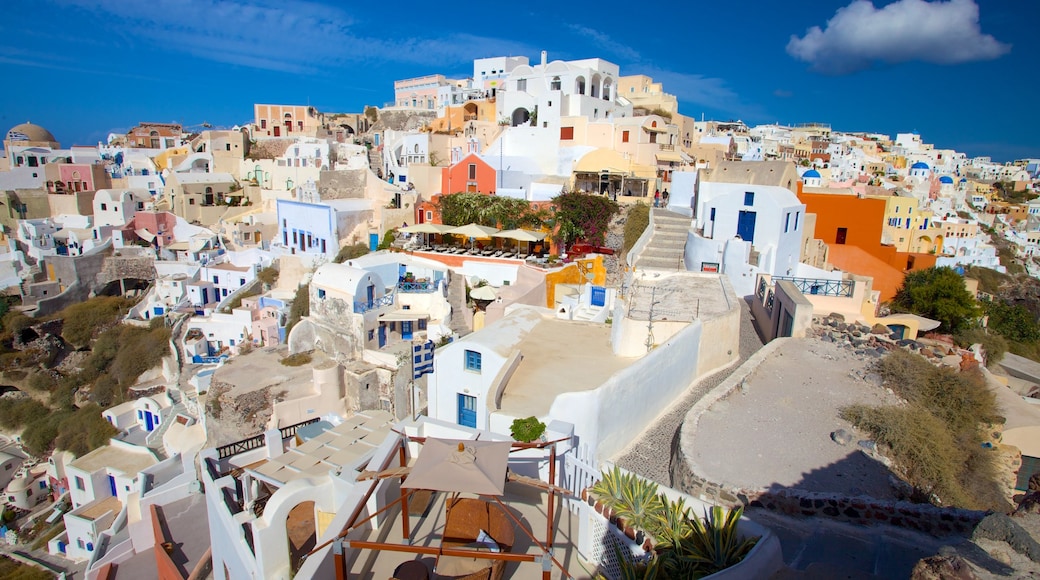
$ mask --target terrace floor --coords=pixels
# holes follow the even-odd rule
[[[348,577],[367,580],[381,580],[392,577],[396,568],[405,561],[416,560],[423,562],[431,573],[430,578],[436,578],[433,572],[437,556],[365,549],[347,551],[351,555],[348,561]],[[577,546],[579,519],[571,513],[557,495],[554,511],[555,530],[554,541],[556,558],[574,578],[589,579],[593,577],[590,565],[579,560]],[[506,494],[501,499],[541,542],[546,533],[546,503],[547,493],[515,482],[510,482],[506,484]],[[411,545],[436,547],[440,545],[445,523],[445,502],[452,494],[441,492],[434,492],[425,510],[420,506],[409,504],[409,512],[424,514],[410,516]],[[349,534],[350,539],[405,544],[403,540],[400,508],[396,505],[392,511],[393,516],[377,529]],[[513,563],[506,565],[504,577],[517,579],[540,578],[541,564],[532,562]],[[539,548],[521,530],[515,530],[512,553],[541,554]],[[551,574],[554,580],[562,578],[560,570],[554,566]]]

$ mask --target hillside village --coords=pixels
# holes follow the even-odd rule
[[[245,123],[225,128],[146,122],[93,146],[63,147],[48,129],[27,121],[5,131],[0,166],[0,285],[3,289],[0,484],[5,490],[0,552],[37,567],[82,578],[536,578],[558,578],[683,577],[688,522],[722,505],[747,549],[723,566],[695,570],[724,577],[906,577],[949,568],[982,577],[1026,576],[1040,571],[1040,284],[1040,158],[1001,163],[928,144],[920,134],[846,133],[823,123],[757,125],[685,117],[665,85],[601,59],[554,61],[544,51],[536,62],[520,56],[476,59],[469,79],[436,74],[393,82],[394,101],[357,112],[334,112],[293,104],[255,104]],[[486,482],[418,483],[419,475],[467,462],[493,472]],[[645,515],[675,509],[678,533]],[[495,503],[458,498],[453,491],[494,498]],[[834,559],[834,545],[857,556]]]

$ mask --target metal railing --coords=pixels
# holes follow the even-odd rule
[[[775,295],[771,288],[768,292],[765,305],[767,313],[771,315],[773,310],[774,303],[774,299]]]
[[[798,289],[803,294],[839,297],[852,297],[854,289],[855,282],[851,280],[838,280],[820,279],[798,278],[794,277],[774,276],[772,280],[784,280],[792,282]]]
[[[242,453],[263,447],[265,444],[264,434],[261,434],[242,440],[218,447],[217,449],[218,459],[224,459]]]
[[[316,417],[290,426],[283,427],[279,429],[281,437],[284,440],[295,436],[300,428],[304,426],[318,422],[320,419]]]
[[[437,282],[428,281],[426,282],[399,282],[397,287],[399,292],[408,293],[431,293],[435,291],[437,287]]]
[[[362,302],[354,302],[354,312],[359,314],[394,304],[395,293],[390,293],[372,301]]]

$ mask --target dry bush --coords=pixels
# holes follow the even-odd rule
[[[312,358],[310,352],[302,352],[287,356],[280,361],[282,365],[293,367],[302,366],[311,362]]]
[[[1006,510],[1009,506],[999,483],[997,459],[994,451],[982,448],[984,426],[1000,420],[994,394],[986,387],[985,380],[977,370],[962,372],[947,368],[937,368],[920,356],[896,350],[877,363],[876,368],[888,387],[906,400],[908,404],[877,407],[854,405],[841,409],[842,417],[870,434],[878,444],[884,446],[895,463],[895,468],[914,489],[919,500],[926,501],[934,495],[942,504],[972,509]]]

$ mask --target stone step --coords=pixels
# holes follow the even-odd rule
[[[675,260],[664,260],[655,258],[646,260],[642,259],[637,262],[635,267],[638,269],[651,269],[676,271],[685,269],[681,261]]]
[[[640,260],[653,258],[668,259],[682,259],[685,253],[681,250],[672,250],[656,249],[654,250],[645,250],[639,257]]]

